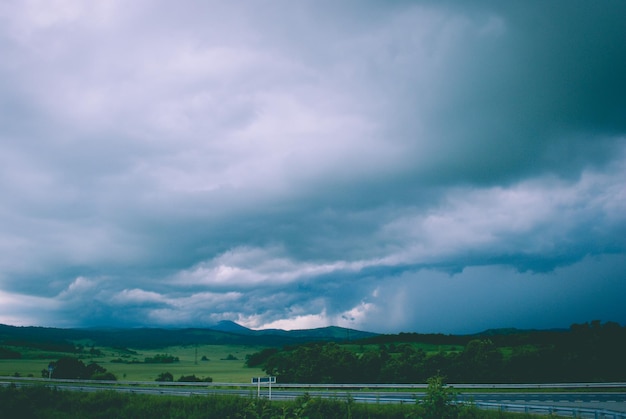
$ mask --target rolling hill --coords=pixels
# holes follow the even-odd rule
[[[60,347],[68,346],[77,341],[87,341],[100,346],[139,348],[155,348],[179,345],[208,344],[229,344],[279,346],[316,341],[333,341],[340,342],[373,337],[378,334],[332,326],[323,328],[287,331],[278,329],[252,330],[231,321],[222,321],[212,326],[205,328],[168,329],[162,328],[109,328],[71,329],[36,327],[23,327],[0,325],[0,345],[32,346],[51,345]]]

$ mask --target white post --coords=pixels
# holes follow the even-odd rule
[[[271,383],[272,381],[270,376],[269,383],[269,400],[271,400]]]
[[[261,379],[262,378],[258,377],[258,385],[257,398],[260,398],[260,387]]]

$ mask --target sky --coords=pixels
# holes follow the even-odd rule
[[[304,329],[333,325],[383,333],[474,333],[491,328],[560,328],[593,320],[626,322],[626,1],[455,1],[285,0],[241,1],[3,0],[0,4],[0,324],[64,327],[207,327],[226,319],[250,328]]]

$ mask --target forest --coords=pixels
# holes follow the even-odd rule
[[[422,336],[417,334],[404,334],[392,336],[380,336],[344,344],[332,342],[322,342],[278,348],[269,348],[251,355],[247,360],[247,366],[261,366],[268,375],[276,376],[281,383],[425,383],[430,376],[442,375],[451,383],[591,382],[626,381],[626,363],[622,360],[626,349],[626,329],[615,322],[594,322],[572,325],[568,331],[509,333],[481,336],[477,338],[439,335]],[[424,340],[435,341],[449,349],[428,353],[419,346]]]

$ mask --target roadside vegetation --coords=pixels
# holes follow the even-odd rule
[[[200,396],[186,397],[141,395],[103,391],[91,393],[83,393],[57,390],[46,387],[0,388],[0,405],[3,418],[11,419],[76,417],[85,418],[187,418],[222,418],[279,419],[301,418],[318,419],[348,418],[357,419],[364,418],[373,419],[394,418],[411,419],[487,419],[496,418],[507,419],[534,418],[538,416],[480,410],[472,406],[458,406],[454,403],[454,394],[442,386],[441,378],[436,377],[430,380],[426,398],[419,404],[375,404],[355,403],[353,399],[329,399],[313,398],[306,394],[292,401],[271,401],[263,398],[230,396]]]

